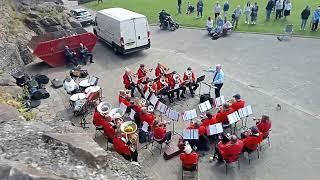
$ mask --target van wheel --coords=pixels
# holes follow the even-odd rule
[[[117,46],[115,45],[113,45],[113,50],[114,54],[117,54],[115,55],[119,54],[119,51]]]

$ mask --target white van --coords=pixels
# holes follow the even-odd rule
[[[144,49],[150,48],[150,32],[148,22],[146,16],[137,13],[121,8],[110,8],[98,11],[95,18],[95,25],[93,30],[95,35],[100,39],[104,41],[110,45],[113,49],[115,53],[127,54],[133,52]]]

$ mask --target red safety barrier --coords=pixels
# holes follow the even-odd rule
[[[39,58],[52,67],[57,67],[62,66],[66,64],[66,59],[64,51],[65,46],[67,46],[71,49],[75,51],[78,55],[80,54],[78,50],[80,42],[81,43],[88,48],[89,52],[92,52],[98,38],[92,33],[90,33],[81,28],[77,28],[79,29],[66,30],[47,33],[46,34],[33,37],[29,43],[28,47],[30,48],[33,54]]]

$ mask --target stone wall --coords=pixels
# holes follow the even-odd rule
[[[12,74],[18,71],[22,71],[24,68],[24,63],[21,58],[20,54],[16,45],[11,43],[7,43],[3,44],[0,44],[0,70],[6,72],[10,74]]]

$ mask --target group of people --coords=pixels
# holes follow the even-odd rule
[[[64,52],[67,64],[71,64],[75,66],[77,66],[82,63],[86,65],[87,63],[87,59],[89,59],[90,63],[94,63],[93,59],[93,55],[88,50],[88,48],[81,43],[80,42],[78,50],[81,56],[77,57],[77,53],[73,50],[68,47],[70,46],[65,46],[64,48]]]
[[[173,102],[175,98],[179,101],[183,98],[187,98],[185,96],[187,88],[188,88],[192,97],[194,97],[195,91],[199,85],[196,81],[195,74],[190,66],[187,68],[182,77],[175,71],[169,72],[169,68],[159,62],[154,71],[155,78],[153,80],[148,74],[154,69],[147,69],[144,64],[141,64],[139,68],[136,73],[132,72],[130,69],[126,68],[123,77],[124,88],[131,91],[131,97],[134,97],[134,93],[136,88],[140,93],[143,98],[149,99],[151,94],[156,94],[161,100],[165,102],[163,96],[168,96],[169,102]],[[147,93],[148,97],[144,97]]]

